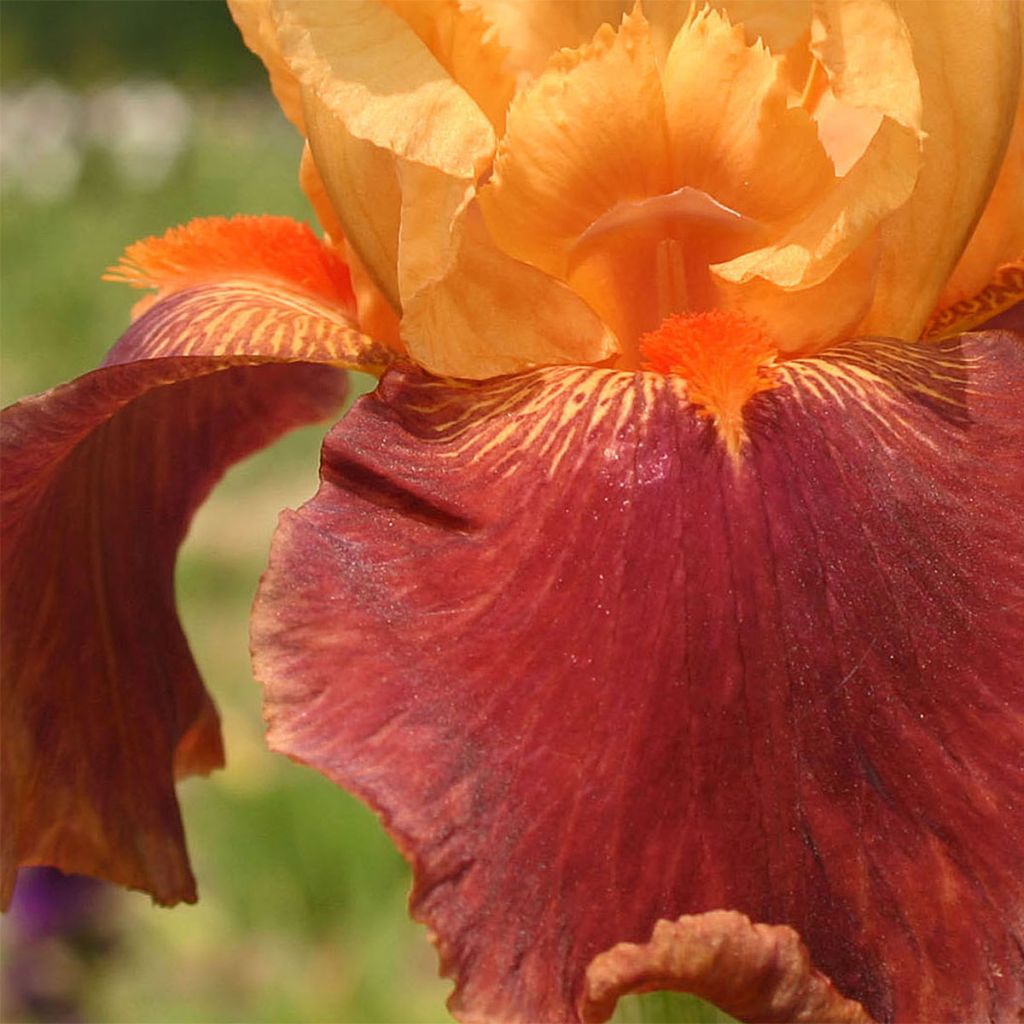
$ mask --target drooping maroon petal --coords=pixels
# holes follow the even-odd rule
[[[558,1021],[590,1014],[583,982],[591,959],[620,942],[648,942],[655,921],[724,908],[798,930],[818,970],[879,1019],[1004,1020],[1023,1000],[1024,694],[1020,654],[1023,639],[1024,359],[1020,336],[990,333],[925,345],[870,340],[779,368],[777,387],[750,400],[746,447],[733,459],[672,377],[565,368],[471,386],[394,372],[327,437],[319,495],[283,520],[257,604],[253,633],[257,675],[265,684],[272,745],[365,797],[379,811],[417,872],[411,908],[435,933],[445,970],[458,980],[451,1008],[468,1021]]]
[[[209,771],[223,762],[217,715],[199,678],[176,615],[172,578],[176,552],[197,506],[227,467],[293,427],[324,418],[340,406],[345,379],[336,366],[380,367],[389,356],[352,327],[347,274],[320,274],[318,243],[308,230],[276,219],[213,222],[217,241],[247,241],[258,278],[202,281],[216,252],[207,244],[188,265],[190,238],[208,241],[211,222],[198,222],[148,246],[135,248],[157,268],[153,286],[167,286],[168,275],[194,273],[201,282],[164,296],[141,315],[112,350],[103,368],[5,410],[3,417],[3,689],[2,693],[3,895],[7,902],[19,864],[46,864],[149,891],[161,904],[196,899],[173,785],[176,777]],[[297,237],[307,258],[288,262]],[[273,259],[284,267],[284,280],[269,278]]]

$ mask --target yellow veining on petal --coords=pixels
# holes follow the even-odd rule
[[[190,355],[250,355],[278,360],[321,362],[380,374],[394,359],[393,352],[356,330],[340,310],[310,296],[279,287],[244,280],[228,281],[193,287],[156,303],[135,325],[135,359]]]
[[[1024,300],[1024,261],[1017,261],[1000,268],[988,285],[975,295],[936,310],[929,319],[922,333],[922,339],[938,339],[969,331]]]

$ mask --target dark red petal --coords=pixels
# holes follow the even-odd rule
[[[435,933],[445,969],[458,979],[452,1008],[467,1020],[571,1021],[585,1010],[584,973],[592,958],[621,941],[646,942],[656,920],[724,908],[798,930],[818,969],[877,1018],[921,1021],[1006,1019],[1024,999],[1022,955],[1024,810],[1024,541],[1020,509],[1024,503],[1024,361],[1018,336],[987,334],[925,345],[867,341],[779,368],[779,385],[747,406],[748,445],[734,461],[686,402],[678,379],[565,368],[475,385],[391,373],[327,438],[320,493],[281,526],[254,616],[256,672],[266,685],[272,745],[358,793],[377,808],[416,868],[412,909]]]
[[[196,507],[228,465],[293,427],[323,418],[340,405],[345,383],[335,366],[381,367],[391,356],[351,327],[344,288],[334,303],[294,281],[273,282],[265,278],[198,285],[160,299],[128,330],[99,370],[6,410],[3,417],[3,894],[6,903],[18,864],[48,864],[146,890],[163,904],[195,898],[173,786],[174,778],[222,764],[217,714],[203,689],[176,616],[173,588],[174,555]],[[247,221],[240,225],[255,239],[261,225]],[[282,225],[273,220],[267,230],[277,240]]]
[[[4,880],[8,897],[17,864],[47,864],[146,890],[162,904],[196,899],[174,789],[175,777],[207,772],[223,763],[217,714],[204,690],[176,616],[173,582],[174,557],[194,511],[227,466],[294,426],[325,417],[340,401],[338,373],[330,368],[296,364],[228,368],[226,359],[157,360],[111,367],[12,407],[4,417],[3,630],[2,753]]]

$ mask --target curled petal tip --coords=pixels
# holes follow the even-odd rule
[[[792,927],[756,924],[740,912],[723,910],[683,916],[674,921],[661,920],[656,923],[650,941],[641,944],[621,943],[594,958],[587,968],[579,1017],[588,1024],[598,1024],[610,1018],[617,1002],[623,995],[659,990],[677,991],[699,996],[741,1020],[755,1022],[814,1022],[818,1024],[872,1024],[873,1019],[859,1003],[841,996],[829,979],[813,968],[808,951]]]

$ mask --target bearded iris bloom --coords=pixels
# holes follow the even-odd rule
[[[110,276],[152,290],[101,368],[5,412],[3,853],[8,890],[17,864],[47,863],[149,891],[160,903],[194,899],[173,780],[221,764],[216,714],[194,668],[173,607],[172,562],[193,510],[225,467],[286,429],[336,409],[346,367],[376,372],[382,380],[325,438],[318,495],[282,518],[253,613],[252,646],[273,748],[316,768],[373,805],[415,869],[411,910],[432,929],[459,1018],[476,1021],[605,1020],[620,994],[660,987],[695,992],[747,1020],[1003,1020],[1024,1004],[1024,719],[1022,331],[1021,23],[1016,4],[846,2],[682,4],[236,1],[232,12],[306,143],[300,175],[328,236],[274,217],[200,221],[132,246]]]

